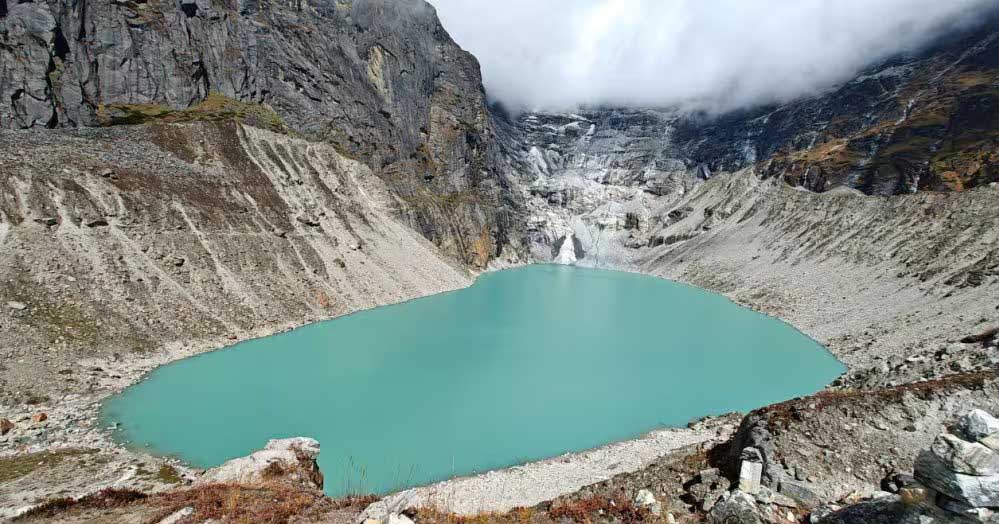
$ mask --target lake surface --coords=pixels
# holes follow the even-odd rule
[[[682,426],[700,416],[750,409],[818,391],[845,368],[817,343],[782,322],[738,306],[723,297],[680,284],[642,275],[559,266],[540,265],[484,275],[468,289],[363,312],[181,361],[155,370],[147,379],[106,402],[101,416],[106,423],[120,422],[119,438],[206,468],[255,451],[272,438],[307,436],[319,439],[327,493],[384,492],[585,449],[636,436],[662,426]]]

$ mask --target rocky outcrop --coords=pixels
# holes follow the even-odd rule
[[[0,23],[0,98],[11,103],[0,106],[0,128],[68,127],[142,123],[164,118],[218,96],[274,111],[292,131],[332,144],[345,155],[363,160],[400,198],[398,216],[465,263],[483,266],[510,246],[516,222],[509,216],[516,204],[503,192],[504,174],[497,167],[497,151],[477,61],[453,42],[441,26],[432,7],[421,0],[379,0],[288,2],[274,0],[192,1],[52,1],[12,3]]]
[[[205,483],[228,483],[251,485],[275,481],[290,482],[306,489],[323,489],[323,476],[316,462],[320,451],[320,443],[313,439],[299,437],[286,439],[270,440],[263,449],[245,457],[236,458],[206,472],[198,482]]]
[[[930,471],[973,470],[983,472],[991,470],[989,455],[980,448],[955,445],[952,436],[938,437],[945,426],[967,413],[971,405],[990,411],[999,409],[999,381],[994,373],[931,381],[881,390],[836,393],[830,392],[787,402],[755,411],[745,418],[727,450],[726,466],[728,474],[735,477],[747,458],[754,460],[757,451],[762,459],[762,488],[792,499],[799,508],[817,509],[825,502],[842,500],[856,495],[871,496],[881,488],[900,493],[916,485],[910,474],[915,467],[918,479],[921,463],[928,463],[927,455],[934,457],[931,465],[949,464]],[[916,456],[919,448],[932,450]],[[913,491],[911,501],[921,498]]]
[[[961,437],[948,433],[941,433],[929,448],[922,451],[916,460],[914,473],[916,479],[942,496],[942,506],[964,516],[991,517],[994,510],[999,509],[999,453],[981,444],[980,440],[999,433],[999,422],[983,411],[977,410],[962,416],[953,429],[961,433]],[[968,428],[976,428],[969,432]]]
[[[989,468],[982,470],[973,465],[989,464],[994,458],[995,452],[982,445],[980,450],[977,443],[964,440],[949,432],[942,432],[930,447],[920,452],[915,462],[914,477],[897,495],[882,494],[871,500],[831,512],[813,520],[817,524],[866,524],[871,522],[928,524],[961,523],[967,524],[996,522],[996,510],[999,506],[999,473]],[[983,411],[976,410],[962,416],[949,430],[956,431],[975,423],[995,424],[995,419]]]

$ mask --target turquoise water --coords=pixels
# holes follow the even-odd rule
[[[484,275],[467,289],[364,312],[170,364],[104,404],[103,421],[120,423],[119,438],[206,468],[261,448],[268,439],[307,435],[322,442],[321,464],[330,496],[354,492],[383,492],[584,449],[632,437],[661,426],[681,426],[700,416],[751,409],[819,390],[845,369],[823,347],[784,323],[735,305],[721,296],[661,279],[626,273],[542,265]]]

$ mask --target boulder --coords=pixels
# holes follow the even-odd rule
[[[731,485],[727,478],[721,476],[718,468],[712,468],[699,472],[699,482],[690,486],[688,492],[691,494],[701,510],[706,511],[711,511],[715,504],[728,490]]]
[[[31,419],[32,423],[40,423],[44,422],[48,420],[48,417],[46,413],[42,412],[41,413],[37,413],[33,415],[32,415]]]
[[[12,431],[16,427],[14,423],[8,419],[0,419],[0,436],[5,435]]]
[[[995,522],[995,512],[987,508],[976,508],[962,502],[947,498],[943,498],[939,504],[942,509],[952,514],[960,516],[972,522]]]
[[[909,506],[893,500],[872,500],[845,507],[830,514],[825,514],[816,519],[809,519],[812,524],[958,524],[955,520],[932,506]]]
[[[959,473],[951,470],[948,463],[939,457],[931,450],[924,450],[917,457],[915,464],[915,477],[922,483],[928,487],[946,495],[951,498],[975,507],[999,507],[999,475],[987,476],[978,476]]]
[[[975,442],[999,432],[999,420],[984,411],[979,409],[976,409],[961,417],[954,425],[953,428],[955,434],[970,442]]]
[[[320,449],[320,444],[314,439],[299,437],[269,441],[265,448],[248,456],[231,460],[206,472],[201,479],[200,483],[224,483],[257,484],[267,481],[287,480],[309,488],[319,489],[323,488],[323,478],[316,462]]]
[[[815,508],[822,504],[821,497],[810,488],[806,486],[804,482],[791,480],[781,480],[779,487],[778,492],[788,497],[796,502],[798,506],[808,509]]]
[[[994,451],[999,452],[999,433],[990,435],[979,440],[979,444],[980,443],[985,446]]]
[[[951,434],[943,433],[936,438],[931,446],[931,450],[934,454],[945,462],[950,470],[959,473],[978,476],[999,475],[999,454],[982,444],[967,442]]]
[[[709,523],[716,524],[761,524],[762,520],[752,496],[739,490],[736,490],[727,494],[721,501],[716,504],[710,512],[708,518]]]

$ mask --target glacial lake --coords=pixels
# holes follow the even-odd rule
[[[661,279],[635,274],[549,265],[539,265],[482,275],[471,288],[362,312],[166,365],[103,405],[102,422],[121,424],[116,438],[158,454],[177,456],[198,467],[211,467],[262,448],[269,439],[297,436],[315,437],[322,445],[320,460],[328,494],[381,493],[590,448],[638,436],[659,427],[680,427],[699,417],[754,408],[818,391],[844,371],[844,367],[817,343],[783,322],[738,306],[721,296]]]

